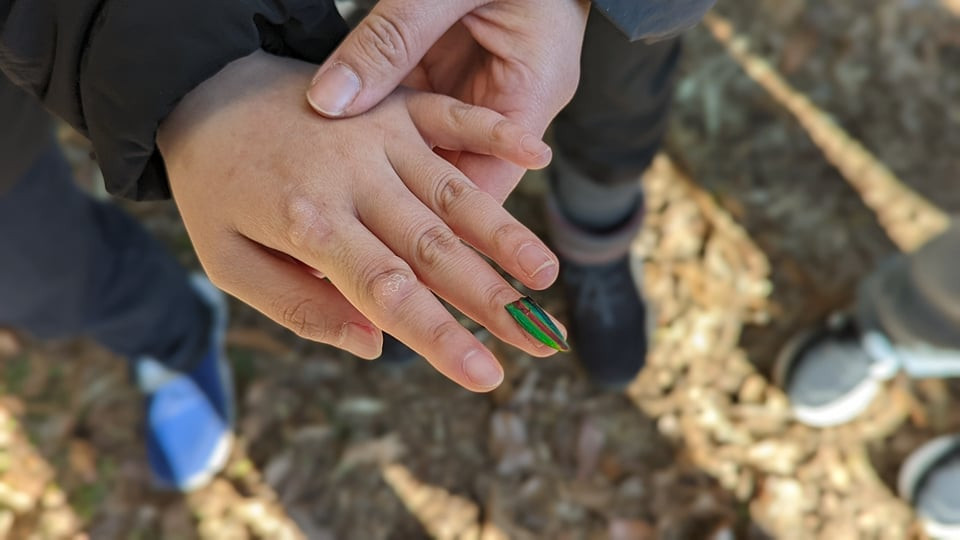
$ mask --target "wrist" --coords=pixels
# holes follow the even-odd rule
[[[176,154],[182,142],[202,125],[212,122],[228,111],[233,111],[256,96],[279,94],[276,99],[288,100],[291,107],[298,103],[299,91],[309,80],[312,68],[308,63],[275,56],[259,50],[248,56],[235,60],[187,94],[161,123],[157,132],[156,143],[166,161]]]

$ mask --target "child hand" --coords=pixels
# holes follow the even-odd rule
[[[548,287],[557,277],[557,259],[540,240],[458,170],[434,152],[435,148],[496,156],[526,168],[543,168],[550,160],[549,148],[532,134],[497,113],[438,95],[399,90],[363,116],[335,121],[318,118],[299,97],[314,68],[304,63],[256,53],[232,64],[188,95],[161,127],[158,142],[164,156],[175,198],[202,264],[215,284],[307,339],[328,343],[369,359],[379,355],[383,329],[410,346],[448,377],[474,392],[490,390],[502,381],[502,370],[492,354],[441,305],[436,293],[503,340],[539,357],[555,352],[526,335],[503,307],[522,296],[461,238],[534,290]]]

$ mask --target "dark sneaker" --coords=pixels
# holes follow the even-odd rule
[[[837,315],[816,329],[801,334],[791,340],[780,354],[775,365],[774,378],[787,394],[796,419],[802,423],[816,427],[826,427],[846,423],[856,418],[870,406],[885,381],[891,379],[898,369],[898,362],[890,361],[892,350],[887,354],[880,352],[889,343],[876,332],[871,332],[868,341],[850,316]]]
[[[913,505],[915,511],[929,537],[948,540],[953,539],[960,539],[960,489],[956,486],[960,486],[960,436],[952,435],[937,438],[925,444],[909,456],[901,469],[898,481],[898,490],[902,498]]]
[[[223,468],[229,456],[232,443],[232,426],[234,414],[233,382],[224,347],[227,312],[223,295],[202,276],[194,276],[192,284],[200,297],[210,308],[213,315],[209,349],[201,362],[189,374],[171,370],[155,359],[143,358],[136,360],[135,369],[137,384],[145,395],[145,417],[148,461],[155,481],[159,487],[185,492],[201,487]]]
[[[572,347],[588,375],[596,384],[609,389],[621,389],[632,381],[644,366],[647,352],[647,318],[646,307],[634,282],[628,255],[613,262],[602,265],[583,265],[561,258],[561,277],[566,297]]]

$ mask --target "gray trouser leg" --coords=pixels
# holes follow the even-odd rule
[[[73,184],[71,172],[59,149],[47,135],[47,148],[12,187],[0,193],[0,325],[16,327],[40,338],[89,336],[115,352],[128,357],[151,356],[173,368],[185,369],[200,358],[206,348],[210,324],[208,311],[193,292],[184,271],[139,224],[115,206],[94,201]]]
[[[954,222],[947,230],[911,254],[897,256],[887,261],[864,280],[858,292],[857,315],[863,326],[878,326],[896,346],[908,349],[934,349],[960,351],[960,272],[956,269],[960,263],[960,224]]]
[[[640,176],[650,163],[660,146],[667,124],[667,118],[673,91],[675,70],[680,53],[680,41],[675,39],[651,44],[629,41],[600,13],[593,11],[588,22],[581,63],[581,81],[574,98],[554,122],[556,153],[552,179],[554,197],[566,217],[582,227],[599,230],[615,227],[629,219],[641,204]]]
[[[51,127],[49,115],[34,98],[8,80],[4,74],[0,71],[0,195],[11,187],[23,174],[49,142]]]

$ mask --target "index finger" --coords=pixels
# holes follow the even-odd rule
[[[418,278],[407,263],[393,252],[353,215],[342,213],[329,217],[338,221],[335,225],[326,223],[326,218],[315,211],[309,199],[304,198],[293,202],[280,238],[288,238],[286,245],[274,247],[323,272],[344,296],[365,316],[378,327],[405,343],[426,359],[439,371],[452,380],[472,391],[483,392],[497,387],[503,381],[503,370],[491,352],[470,332],[461,325]]]

